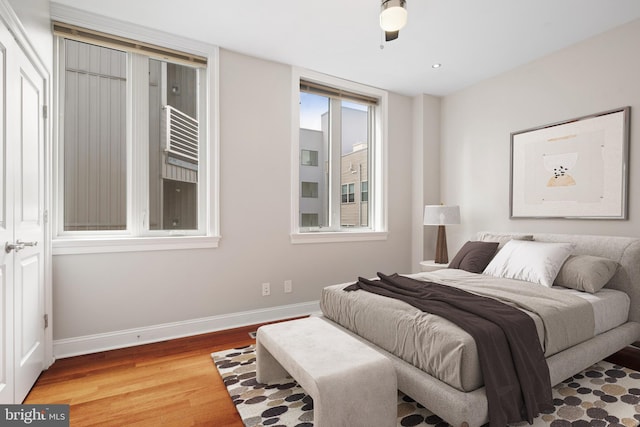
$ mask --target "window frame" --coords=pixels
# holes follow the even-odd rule
[[[315,150],[302,149],[301,152],[301,159],[300,164],[301,166],[312,167],[318,167],[318,152],[319,151]],[[315,160],[315,162],[311,162],[308,164],[304,163],[303,159],[304,157],[303,153],[305,152],[311,153],[315,153],[315,155],[311,155],[309,156],[310,160]]]
[[[301,181],[301,196],[302,198],[306,198],[317,199],[318,197],[319,182],[309,181]],[[303,184],[310,184],[310,188],[309,186],[307,186],[307,190],[311,190],[311,195],[307,194],[306,196],[305,193],[305,185]]]
[[[301,219],[306,215],[313,215],[315,216],[316,224],[318,221],[318,216],[320,216],[316,213],[309,213],[301,212]]]
[[[351,204],[356,202],[355,197],[355,182],[349,182],[351,183],[341,184],[341,204]],[[344,191],[346,186],[346,192]],[[346,201],[345,199],[344,195],[345,197],[346,195]]]
[[[387,149],[388,95],[386,91],[301,68],[293,67],[291,86],[292,99],[291,154],[291,162],[293,166],[291,172],[291,244],[383,240],[387,240]],[[369,190],[369,198],[371,217],[368,228],[341,228],[329,230],[322,230],[314,228],[306,229],[300,226],[300,202],[299,198],[300,160],[300,79],[377,98],[379,102],[375,109],[375,122],[373,128],[372,145],[369,149],[371,171],[368,181],[373,183],[369,189],[374,188],[373,194]],[[338,200],[341,200],[341,194],[337,194]]]
[[[133,163],[141,158],[146,159],[149,144],[131,144],[135,133],[140,131],[130,122],[141,118],[135,118],[133,87],[130,81],[131,73],[135,71],[135,53],[127,57],[127,136],[126,149],[128,174],[127,181],[127,229],[120,231],[64,231],[64,188],[63,184],[64,150],[63,132],[64,82],[61,73],[64,36],[54,36],[54,108],[53,187],[52,243],[54,255],[65,254],[169,250],[218,247],[220,238],[219,207],[219,47],[140,27],[131,24],[57,6],[52,8],[51,14],[53,20],[125,38],[132,39],[207,58],[207,65],[202,74],[204,80],[199,83],[206,85],[199,104],[203,111],[204,124],[201,129],[203,136],[202,167],[199,171],[202,195],[198,207],[199,230],[150,230],[144,222],[148,205],[148,197],[140,197],[142,192],[148,194],[148,190],[140,190],[141,186],[148,185],[148,160],[143,161],[133,168]],[[138,128],[148,128],[148,121],[141,121]],[[148,55],[137,62],[147,61],[153,56]]]
[[[368,180],[363,180],[365,181],[360,181],[360,186],[359,190],[360,194],[360,201],[363,202],[367,202],[367,204],[369,200],[368,193]],[[363,187],[366,187],[366,190],[363,190]],[[365,201],[365,197],[363,197],[366,193],[366,199]]]

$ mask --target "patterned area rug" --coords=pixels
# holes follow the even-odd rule
[[[555,410],[551,413],[541,415],[534,420],[534,426],[568,427],[573,426],[638,426],[640,422],[640,372],[602,361],[553,388]],[[255,350],[252,346],[213,353],[211,356],[246,427],[313,427],[313,401],[295,381],[290,378],[271,384],[259,384],[255,378]],[[409,397],[399,392],[398,397],[398,426],[430,426],[447,427],[446,423]],[[518,425],[528,426],[526,422]]]

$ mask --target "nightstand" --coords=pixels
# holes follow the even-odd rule
[[[421,270],[421,271],[426,272],[438,270],[448,268],[449,263],[443,264],[434,263],[436,262],[433,260],[427,260],[420,262]]]

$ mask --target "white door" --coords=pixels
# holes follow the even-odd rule
[[[0,270],[4,272],[3,279],[4,294],[6,298],[3,302],[5,327],[3,333],[3,357],[7,358],[2,384],[1,402],[11,396],[9,403],[21,403],[44,368],[44,226],[43,222],[44,202],[44,127],[43,111],[44,99],[44,80],[22,51],[15,43],[4,26],[0,32],[0,42],[4,48],[5,89],[4,134],[3,146],[5,155],[1,165],[4,185],[0,189],[3,193],[4,205],[2,211],[4,221],[0,230],[2,244]]]
[[[14,403],[13,370],[13,269],[13,254],[7,254],[2,247],[0,251],[0,310],[0,404]],[[13,227],[13,202],[8,204],[8,200],[13,198],[13,174],[11,168],[11,162],[7,161],[6,154],[6,120],[5,102],[1,102],[6,98],[7,78],[6,73],[7,65],[7,43],[11,44],[13,40],[5,26],[0,26],[0,130],[0,160],[0,245],[13,241],[14,234]]]
[[[44,368],[44,226],[43,222],[44,202],[44,128],[43,120],[44,92],[44,83],[42,78],[21,50],[18,50],[14,70],[18,71],[17,84],[11,86],[18,91],[11,99],[19,99],[19,108],[12,109],[12,114],[8,114],[8,121],[11,120],[11,128],[19,131],[8,141],[12,148],[12,160],[14,168],[13,198],[14,204],[14,235],[16,248],[14,252],[14,334],[15,398],[16,402],[22,402]],[[6,105],[16,105],[11,102]]]

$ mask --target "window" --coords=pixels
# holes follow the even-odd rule
[[[318,198],[318,183],[316,182],[302,182],[301,197],[306,198]]]
[[[55,246],[72,247],[69,242],[77,239],[98,241],[103,240],[145,238],[148,245],[155,238],[168,238],[179,241],[179,237],[211,237],[216,233],[209,187],[215,181],[204,179],[214,171],[209,163],[211,148],[208,132],[209,108],[207,97],[209,89],[208,57],[173,51],[56,22],[54,26],[59,64],[58,85],[60,89],[59,152],[57,199],[58,220]],[[216,246],[214,239],[200,247]]]
[[[297,243],[305,242],[354,240],[386,238],[384,199],[384,150],[383,131],[386,93],[376,89],[305,71],[293,77],[297,87],[295,103],[299,115],[296,121],[297,140],[293,144],[295,152],[300,154],[300,164],[294,172],[292,186],[304,189],[293,208],[299,213],[291,218],[300,220],[293,224],[292,242]],[[310,200],[304,190],[307,182],[317,182],[317,198]],[[312,214],[317,215],[317,225],[312,226],[306,216]],[[309,168],[310,164],[323,167]]]
[[[355,184],[351,183],[349,184],[343,184],[342,187],[342,197],[341,199],[342,203],[353,203],[355,200]]]
[[[362,183],[361,181],[361,190],[360,188],[361,194],[361,201],[364,202],[368,202],[368,183],[367,181],[363,181]]]
[[[312,150],[307,150],[303,149],[302,151],[301,149],[301,165],[306,166],[318,166],[318,151]]]
[[[62,123],[63,167],[64,231],[102,231],[127,230],[127,183],[130,173],[126,170],[127,156],[126,131],[128,121],[126,116],[127,56],[125,52],[71,40],[64,40],[64,74],[59,75],[64,82],[64,119]],[[92,58],[100,58],[100,63],[92,62]]]
[[[319,224],[318,218],[318,214],[314,213],[302,213],[301,216],[301,224],[302,224],[306,227],[317,227]]]

